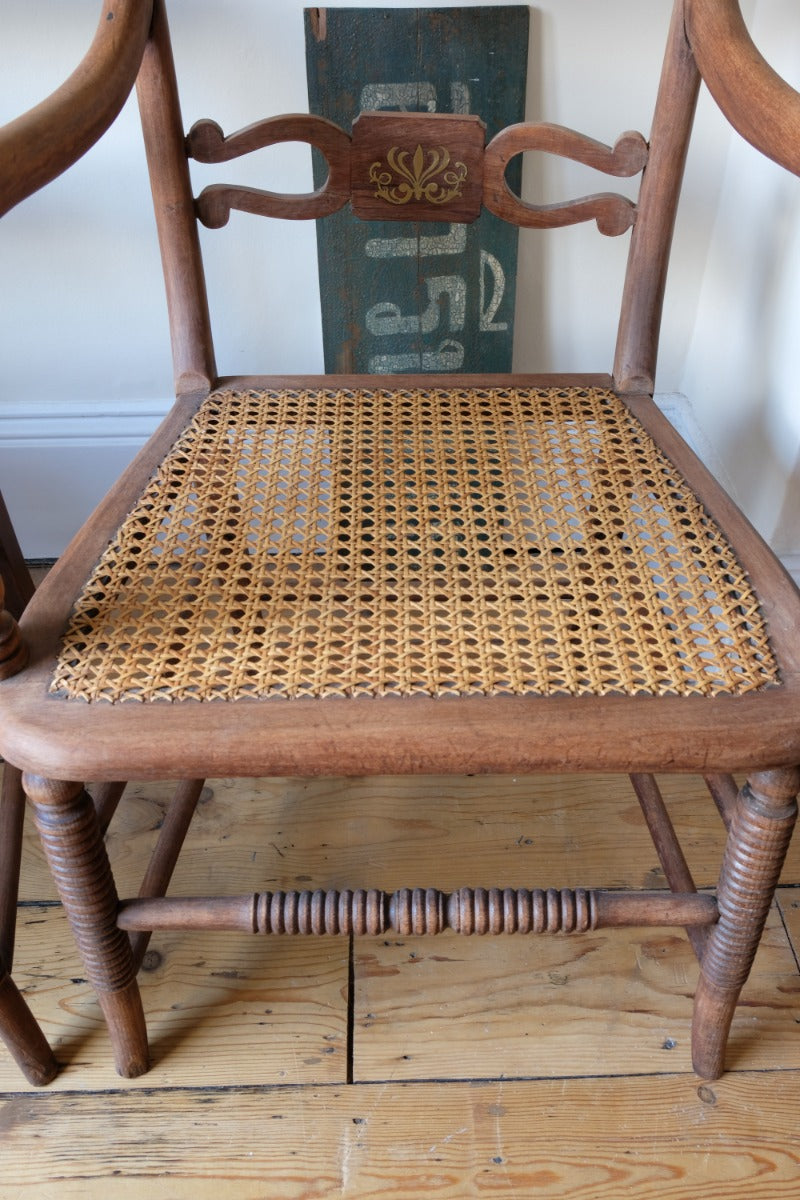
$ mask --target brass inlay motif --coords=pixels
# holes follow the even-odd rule
[[[395,146],[388,150],[386,157],[390,170],[385,170],[380,159],[370,166],[369,180],[377,185],[374,195],[394,205],[405,205],[412,201],[426,201],[432,204],[441,205],[461,196],[463,184],[467,177],[467,166],[462,162],[451,163],[450,153],[444,146],[425,150],[418,144],[412,156],[410,151]]]

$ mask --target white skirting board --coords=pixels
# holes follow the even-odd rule
[[[25,555],[30,560],[57,558],[80,526],[167,413],[172,400],[116,402],[113,408],[94,405],[68,408],[64,404],[27,402],[16,407],[7,403],[0,406],[0,485]],[[662,393],[655,399],[666,416],[725,486],[730,487],[711,446],[695,421],[689,400],[680,393]],[[800,553],[785,557],[784,564],[800,585]]]
[[[116,402],[113,408],[94,405],[72,408],[50,402],[0,407],[0,486],[25,557],[32,560],[57,558],[171,407],[171,398],[160,401],[136,401]]]

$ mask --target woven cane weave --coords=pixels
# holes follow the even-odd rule
[[[89,701],[430,694],[738,694],[779,681],[764,624],[746,576],[722,535],[669,462],[614,394],[602,389],[407,389],[213,392],[162,464],[97,566],[75,607],[52,681],[52,691]]]

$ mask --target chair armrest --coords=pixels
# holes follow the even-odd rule
[[[725,116],[738,132],[757,149],[795,174],[800,174],[800,93],[788,84],[766,61],[751,39],[740,10],[739,0],[685,0],[686,35],[702,78]]]
[[[152,0],[106,0],[92,44],[77,68],[61,86],[43,101],[0,129],[0,215],[55,178],[85,153],[102,135],[118,114],[133,86],[145,46],[152,17]]]

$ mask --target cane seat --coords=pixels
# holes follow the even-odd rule
[[[93,702],[428,695],[742,695],[780,682],[764,619],[748,578],[719,527],[615,393],[607,388],[394,388],[213,391],[166,456],[96,566],[75,604],[51,685],[52,693]]]

